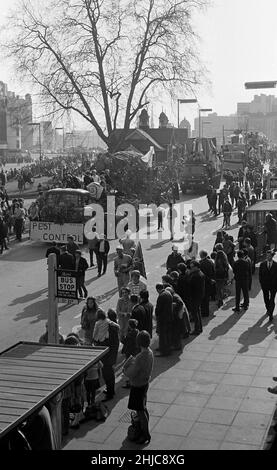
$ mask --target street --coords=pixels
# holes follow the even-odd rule
[[[45,329],[45,323],[48,314],[47,289],[47,263],[45,257],[47,245],[32,242],[28,240],[20,244],[15,245],[1,257],[0,269],[1,285],[0,308],[1,313],[0,322],[0,342],[2,350],[19,341],[28,340],[37,341]],[[165,273],[165,264],[167,257],[171,252],[172,242],[161,239],[161,233],[160,238],[155,240],[145,239],[141,240],[147,274],[147,280],[151,302],[155,304],[156,299],[155,284],[161,280],[161,276]],[[222,216],[215,218],[207,213],[207,202],[206,197],[201,197],[193,194],[189,194],[182,198],[186,203],[191,204],[196,216],[196,226],[195,241],[199,243],[199,249],[206,249],[210,252],[214,243],[216,231],[222,227]],[[111,244],[111,249],[106,277],[97,278],[97,269],[89,269],[86,275],[86,282],[89,294],[96,297],[102,308],[115,308],[118,297],[116,280],[113,271],[113,260],[115,256],[115,248],[118,243],[115,239]],[[67,334],[73,329],[79,326],[83,302],[76,306],[59,305],[59,326],[62,334]],[[229,232],[236,238],[238,229],[236,216],[233,216],[232,224],[234,228]],[[151,228],[152,235],[158,237],[156,226],[152,223]],[[87,248],[85,245],[84,249],[88,260]],[[182,250],[183,244],[177,243]]]

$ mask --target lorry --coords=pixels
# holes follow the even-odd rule
[[[239,170],[244,171],[247,165],[247,145],[245,144],[243,135],[240,133],[236,133],[229,136],[227,145],[222,145],[223,163],[223,170],[237,171]]]
[[[220,187],[222,172],[222,162],[217,152],[216,143],[216,139],[208,138],[189,138],[186,143],[186,153],[179,177],[181,189],[184,195],[188,190],[192,190],[198,193],[205,193],[208,189],[210,185],[217,189]]]

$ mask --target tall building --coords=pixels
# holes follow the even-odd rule
[[[263,94],[259,95],[255,95],[253,100],[248,103],[237,103],[237,113],[239,116],[247,114],[253,114],[262,113],[264,114],[277,112],[277,98],[272,95],[268,95]]]
[[[201,137],[208,137],[212,138],[215,137],[217,142],[217,146],[221,146],[224,140],[223,137],[224,135],[225,139],[236,129],[238,129],[238,119],[237,115],[223,116],[218,116],[217,113],[212,113],[205,116],[203,114],[201,117]],[[194,122],[194,126],[193,137],[199,137],[199,117],[197,117]]]
[[[277,98],[272,95],[266,95],[262,94],[260,95],[255,95],[253,100],[249,103],[237,103],[237,110],[239,127],[248,129],[250,131],[264,133],[271,142],[277,144]]]
[[[32,121],[33,116],[32,113],[32,99],[30,94],[26,94],[24,98],[20,97],[13,92],[9,91],[7,85],[3,82],[0,81],[0,151],[3,156],[7,156],[10,154],[15,154],[21,151],[31,150],[33,145],[33,134],[32,127],[29,125]]]

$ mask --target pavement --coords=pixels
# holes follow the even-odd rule
[[[148,394],[148,408],[150,415],[151,442],[146,448],[129,442],[127,438],[127,430],[130,423],[130,412],[127,407],[129,391],[122,388],[123,378],[119,377],[117,382],[115,399],[107,404],[110,414],[104,423],[89,421],[82,424],[79,430],[71,430],[64,444],[64,450],[173,450],[257,450],[265,448],[267,437],[276,407],[276,396],[269,393],[267,387],[275,385],[271,378],[277,375],[277,319],[272,323],[268,322],[256,274],[252,288],[250,307],[248,311],[240,315],[233,313],[234,300],[232,294],[220,310],[212,303],[212,315],[205,321],[204,333],[198,337],[192,337],[184,342],[183,350],[179,355],[173,354],[168,358],[155,358],[154,371]],[[153,348],[158,344],[154,340]]]

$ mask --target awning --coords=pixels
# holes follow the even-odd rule
[[[45,345],[29,342],[20,342],[0,354],[0,438],[22,423],[28,417],[80,376],[107,353],[109,348],[97,347],[82,347],[58,345]]]

